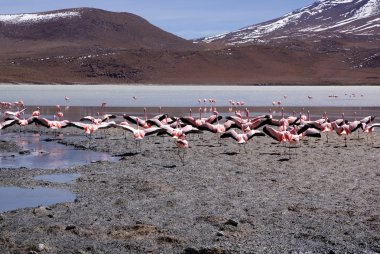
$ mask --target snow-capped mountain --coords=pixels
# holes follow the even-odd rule
[[[199,39],[198,42],[220,42],[229,45],[234,45],[260,42],[298,36],[307,36],[327,34],[368,35],[380,35],[380,0],[320,0],[308,6],[297,10],[296,10],[281,17],[270,21],[246,27],[237,31]]]

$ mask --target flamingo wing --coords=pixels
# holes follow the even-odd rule
[[[354,122],[350,122],[349,125],[349,129],[351,133],[355,131],[360,128],[361,128],[362,124],[360,121],[352,121]]]
[[[104,122],[110,119],[115,119],[118,117],[116,115],[110,114],[106,114],[102,116],[102,122]]]
[[[368,124],[373,121],[374,121],[375,117],[376,116],[368,116],[360,120],[361,123],[365,123]]]
[[[18,120],[14,119],[9,119],[11,120],[7,120],[1,123],[0,124],[0,131],[1,129],[5,129],[9,127],[10,127],[18,122]]]
[[[133,133],[137,130],[132,127],[128,125],[125,125],[115,124],[114,127],[123,129],[124,130],[125,130]]]
[[[228,131],[224,133],[219,137],[222,138],[232,138],[236,140],[237,142],[238,140],[238,135],[236,131],[235,130],[232,130]]]
[[[275,126],[280,126],[280,120],[271,118],[269,120],[268,118],[268,123],[266,124],[270,125]]]
[[[235,122],[231,120],[228,120],[223,124],[226,130],[227,131],[232,128],[236,128],[238,127],[236,123]]]
[[[88,124],[87,124],[80,122],[69,122],[67,123],[68,127],[73,127],[78,128],[83,130]]]
[[[130,122],[136,124],[138,124],[140,126],[144,125],[145,121],[144,121],[139,118],[135,116],[123,116],[124,118],[125,119]]]
[[[168,114],[160,114],[158,115],[157,115],[150,119],[151,120],[155,120],[153,119],[157,120],[162,121],[167,117],[168,117]]]
[[[255,130],[253,130],[249,131],[248,133],[246,133],[248,140],[256,136],[265,136],[265,134],[263,132]]]
[[[303,132],[304,134],[303,135],[308,137],[312,137],[321,138],[321,134],[320,131],[314,128],[309,128],[304,132]]]
[[[199,130],[203,130],[213,132],[215,132],[215,129],[213,125],[207,122],[198,127]],[[189,126],[188,124],[187,126]]]
[[[186,134],[195,133],[202,133],[202,131],[201,130],[190,125],[186,125],[186,126],[182,128],[182,132]]]
[[[35,119],[34,117],[34,122],[47,128],[50,128],[49,122],[50,122],[48,119],[40,117],[36,117]]]
[[[78,121],[83,122],[88,122],[92,123],[94,121],[94,117],[90,116],[86,116],[84,117],[83,117]]]
[[[147,136],[155,134],[161,132],[166,132],[166,130],[161,128],[153,127],[145,129],[144,130],[146,136]]]
[[[270,127],[266,126],[263,128],[263,132],[272,138],[278,141],[280,141],[280,137],[279,136],[280,132]]]
[[[252,122],[251,120],[250,128],[253,129],[257,129],[265,125],[270,123],[270,119],[268,118],[262,118],[258,119]]]
[[[311,122],[310,124],[306,124],[300,128],[297,132],[297,134],[301,134],[306,131],[310,128],[313,128],[318,129],[320,128],[315,128],[313,124]]]
[[[60,121],[60,122],[61,127],[59,128],[65,128],[70,126],[70,122],[67,120],[62,120],[64,121]]]
[[[227,116],[226,119],[229,120],[230,120],[236,123],[242,123],[242,118],[237,116]]]
[[[195,119],[192,117],[181,117],[180,120],[184,123],[190,125],[195,126]]]
[[[153,118],[148,120],[147,119],[147,123],[151,125],[151,126],[154,125],[158,127],[161,127],[163,125],[161,121],[159,119]]]
[[[212,115],[205,121],[211,124],[215,123],[218,119],[219,122],[223,117],[218,115],[214,115],[216,114]]]
[[[99,129],[106,129],[116,127],[116,123],[113,121],[111,122],[104,122],[99,125],[98,126]]]

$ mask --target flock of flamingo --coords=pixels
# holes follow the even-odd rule
[[[367,116],[359,120],[355,119],[350,122],[345,119],[344,112],[341,119],[330,120],[325,112],[321,118],[316,120],[310,120],[310,112],[306,115],[302,112],[285,117],[283,107],[281,111],[281,118],[276,119],[270,114],[251,117],[248,109],[240,110],[236,106],[244,106],[244,102],[229,101],[231,114],[223,118],[216,109],[216,99],[204,100],[204,109],[199,98],[199,117],[194,117],[190,108],[189,116],[175,117],[161,112],[157,115],[148,119],[146,108],[143,117],[122,114],[123,121],[116,123],[118,116],[105,113],[94,116],[86,116],[77,121],[62,120],[63,114],[60,106],[56,106],[57,111],[52,120],[42,117],[38,106],[26,119],[26,109],[22,101],[13,103],[0,102],[1,115],[3,119],[0,123],[0,130],[16,125],[23,127],[33,124],[55,130],[69,127],[81,129],[90,138],[93,133],[100,129],[118,128],[123,130],[125,137],[127,132],[132,133],[136,143],[136,147],[141,149],[141,141],[147,135],[170,135],[175,141],[182,161],[185,152],[181,157],[180,152],[189,147],[186,135],[193,133],[201,133],[205,131],[215,133],[219,143],[224,138],[232,138],[239,144],[245,144],[252,138],[256,136],[268,136],[280,143],[284,143],[290,146],[296,145],[305,137],[320,137],[324,134],[328,143],[328,134],[332,132],[343,137],[345,147],[347,144],[347,136],[356,131],[360,130],[367,135],[367,143],[369,138],[373,145],[373,132],[375,128],[380,127],[380,123],[373,123],[375,116]],[[210,109],[211,113],[209,117],[202,117],[202,113],[207,111],[206,102],[210,102]],[[107,103],[102,103],[103,110]],[[66,102],[70,99],[65,97]],[[272,104],[282,104],[277,102]]]

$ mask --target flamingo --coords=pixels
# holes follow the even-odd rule
[[[34,117],[31,117],[27,119],[12,118],[8,119],[3,122],[0,123],[0,130],[5,129],[14,125],[14,124],[18,124],[20,127],[20,132],[21,130],[21,126],[25,126],[24,127],[34,122]]]
[[[124,125],[120,125],[116,124],[115,127],[120,128],[121,128],[130,132],[133,133],[134,138],[136,142],[136,148],[138,147],[141,153],[141,140],[143,140],[145,136],[147,136],[158,133],[159,132],[163,130],[161,128],[153,127],[141,129],[139,127],[141,126],[137,123],[141,122],[139,118],[136,118],[136,123],[137,129],[133,128],[134,127]]]
[[[181,117],[180,120],[185,123],[188,124],[192,125],[192,126],[197,128],[207,122],[208,123],[212,124],[216,122],[217,120],[221,120],[223,116],[219,116],[216,110],[209,118],[202,118],[202,111],[200,107],[199,110],[199,119],[196,119],[191,116],[187,117]]]
[[[95,124],[100,124],[109,120],[110,119],[114,119],[118,117],[115,115],[110,114],[106,114],[102,116],[100,117],[102,118],[96,118],[92,116],[87,116],[83,117],[78,121],[83,122],[89,122]]]
[[[123,117],[125,119],[130,122],[138,125],[143,128],[150,128],[151,126],[151,125],[148,121],[147,115],[147,111],[145,107],[144,109],[144,120],[138,117],[134,116],[129,116],[124,114]],[[165,114],[163,114],[158,118],[160,121],[165,118]]]
[[[59,121],[61,118],[62,116],[63,118],[63,114],[61,110],[60,105],[56,105],[57,114],[56,115]]]
[[[191,125],[186,125],[185,127],[181,127],[180,120],[181,119],[177,119],[176,123],[175,121],[176,126],[175,127],[168,125],[161,125],[157,126],[159,127],[163,130],[158,135],[167,134],[175,139],[177,139],[184,134],[197,133],[202,133],[202,131],[197,128],[196,128]]]
[[[232,138],[237,141],[239,145],[243,145],[244,147],[245,152],[247,153],[246,146],[245,146],[250,139],[256,136],[266,136],[261,131],[253,130],[252,130],[246,133],[238,133],[234,130],[230,130],[221,135],[221,138]]]
[[[188,141],[186,140],[186,136],[187,135],[183,134],[176,140],[176,145],[178,149],[178,155],[180,158],[180,159],[184,166],[185,164],[185,158],[186,152],[189,147]],[[182,152],[182,157],[181,154],[181,150]]]
[[[268,126],[264,126],[263,132],[275,140],[277,140],[280,144],[282,143],[289,144],[288,148],[289,150],[288,154],[291,159],[291,155],[290,151],[291,147],[296,147],[297,144],[306,136],[315,137],[319,137],[321,136],[319,132],[315,129],[311,130],[308,130],[308,128],[301,128],[297,133],[297,134],[292,133],[292,131],[284,131],[276,130],[273,128]]]
[[[362,123],[362,129],[364,134],[366,134],[367,138],[367,144],[368,142],[368,136],[370,136],[371,142],[373,146],[374,141],[373,143],[373,134],[374,128],[380,128],[380,123],[370,123],[372,122],[368,123],[370,124]]]
[[[13,111],[5,111],[4,113],[4,117],[7,118],[18,118],[23,114],[26,109],[26,108],[21,109],[23,110]]]
[[[359,128],[361,127],[361,122],[352,122],[351,124],[347,124],[344,117],[345,116],[343,112],[342,114],[343,122],[341,126],[340,126],[335,122],[332,123],[332,125],[336,132],[339,136],[343,136],[344,138],[345,143],[345,147],[347,147],[347,136],[351,133],[355,131]]]
[[[228,120],[222,124],[219,123],[218,113],[216,113],[217,115],[216,120],[217,118],[217,123],[215,124],[213,124],[206,122],[200,126],[199,127],[200,130],[204,130],[212,132],[217,134],[218,136],[218,143],[221,144],[221,140],[220,139],[222,134],[229,130],[230,128],[235,127],[237,126],[234,121]]]
[[[92,134],[99,129],[106,129],[117,126],[116,125],[116,123],[112,121],[112,122],[93,123],[87,124],[88,123],[76,122],[68,122],[68,126],[75,127],[84,130],[84,132],[86,135],[90,135],[90,138]]]
[[[42,117],[34,117],[34,122],[40,125],[50,129],[59,129],[68,127],[70,122],[68,120],[58,121],[54,120],[52,121]]]

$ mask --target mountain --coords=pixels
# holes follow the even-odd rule
[[[212,43],[210,42],[228,45],[238,45],[256,43],[263,43],[291,38],[319,37],[344,36],[379,36],[380,32],[380,0],[320,0],[306,7],[294,11],[276,19],[243,28],[237,31],[199,39],[197,42]]]
[[[133,14],[112,12],[88,8],[69,9],[41,13],[27,14],[0,15],[0,83],[62,83],[77,84],[109,83],[178,84],[186,84],[251,85],[256,84],[341,85],[380,85],[380,67],[379,40],[375,34],[379,24],[376,20],[379,14],[377,1],[369,0],[343,1],[328,1],[324,0],[296,11],[278,19],[255,26],[248,27],[237,32],[205,40],[213,43],[194,43],[166,32],[152,25],[144,19]],[[343,33],[349,27],[354,30]],[[240,45],[234,48],[228,44]]]
[[[20,51],[24,52],[41,50],[56,49],[64,47],[73,48],[95,47],[110,48],[136,49],[141,48],[163,50],[187,50],[196,48],[191,42],[164,31],[154,26],[144,19],[136,15],[128,13],[118,13],[89,8],[77,8],[39,13],[25,14],[0,15],[0,45],[2,45],[0,52],[14,52]]]

